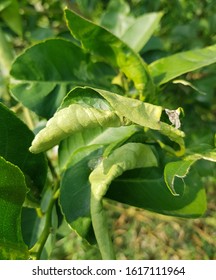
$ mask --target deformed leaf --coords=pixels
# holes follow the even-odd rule
[[[88,146],[102,145],[106,146],[112,143],[117,143],[125,141],[138,131],[140,128],[134,125],[129,125],[131,126],[117,127],[103,128],[98,126],[93,129],[87,129],[80,132],[76,133],[69,137],[65,139],[61,142],[58,150],[59,166],[61,171],[65,170],[70,164],[74,162],[73,158],[74,158],[75,154],[83,148],[85,148]],[[83,156],[85,156],[85,150],[83,150]],[[78,154],[81,155],[81,153]]]
[[[102,199],[106,193],[109,186],[112,181],[117,177],[121,175],[124,171],[132,169],[153,166],[157,166],[157,160],[150,146],[139,143],[128,143],[118,148],[111,153],[107,158],[103,159],[99,165],[94,169],[90,175],[89,179],[91,184],[91,190],[97,200]]]
[[[73,104],[65,108],[64,108],[57,112],[47,123],[46,128],[40,131],[32,142],[32,146],[30,147],[30,151],[34,153],[38,153],[47,150],[56,145],[59,144],[60,141],[74,133],[78,132],[86,128],[93,128],[98,126],[105,127],[112,127],[124,125],[124,120],[119,117],[115,112],[107,110],[102,110],[90,107],[85,107],[78,104]]]
[[[167,186],[173,195],[178,195],[175,190],[175,177],[181,178],[184,182],[184,179],[187,175],[192,165],[198,160],[202,159],[214,162],[216,162],[216,151],[212,149],[212,151],[200,153],[196,153],[189,156],[186,156],[183,160],[175,162],[171,162],[166,165],[164,171],[164,178]]]
[[[159,130],[160,128],[160,119],[162,111],[162,107],[148,103],[142,102],[142,101],[126,97],[121,96],[107,91],[101,90],[97,90],[110,104],[118,113],[132,121],[133,123],[141,125],[141,126],[146,127],[153,129]]]
[[[175,190],[174,185],[175,176],[176,177],[183,179],[187,174],[188,173],[191,166],[195,161],[190,160],[185,161],[171,162],[166,165],[164,171],[164,178],[167,185],[173,195],[178,195]]]
[[[59,111],[47,122],[47,126],[37,134],[30,148],[30,152],[38,153],[46,150],[56,145],[62,140],[75,133],[83,130],[86,128],[93,128],[99,126],[103,128],[108,127],[118,127],[134,123],[143,126],[154,129],[160,129],[160,125],[159,121],[163,107],[154,105],[118,95],[107,91],[89,88],[77,88],[72,90],[65,99]]]
[[[28,259],[28,251],[27,247],[23,241],[22,237],[21,228],[21,210],[27,191],[27,189],[24,176],[18,167],[12,164],[1,157],[0,158],[0,217],[1,215],[0,224],[0,259],[5,260]]]
[[[89,177],[89,180],[91,184],[91,215],[94,231],[101,254],[103,259],[111,259],[116,258],[112,247],[111,237],[110,239],[108,228],[106,216],[102,204],[102,200],[106,193],[108,189],[111,182],[117,177],[127,170],[144,167],[155,166],[157,165],[157,160],[154,154],[149,146],[143,144],[137,143],[129,143],[120,147],[115,150],[106,158],[102,160],[99,164],[92,172]]]

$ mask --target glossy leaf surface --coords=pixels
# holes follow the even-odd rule
[[[156,84],[161,85],[183,74],[212,64],[216,62],[216,45],[214,45],[201,49],[197,49],[184,52],[175,54],[158,60],[149,65],[149,69],[152,76]]]
[[[11,70],[11,76],[13,77],[14,81],[11,86],[11,90],[14,96],[26,106],[40,115],[48,118],[51,117],[59,106],[64,97],[72,87],[79,85],[102,86],[107,87],[112,78],[113,70],[105,64],[101,63],[92,63],[91,58],[79,47],[68,41],[61,39],[51,39],[46,41],[39,43],[28,49],[22,54],[16,58]]]
[[[175,188],[179,195],[180,196],[174,196],[167,187],[164,181],[162,171],[156,168],[129,171],[124,174],[113,182],[112,183],[106,195],[109,198],[137,207],[146,209],[158,213],[173,216],[189,218],[200,217],[206,210],[206,197],[205,190],[202,184],[201,179],[195,170],[191,170],[184,179],[184,183],[181,179],[175,179]]]
[[[22,121],[16,117],[16,115],[5,106],[2,104],[0,104],[0,129],[1,133],[0,138],[0,156],[4,157],[5,159],[18,166],[26,176],[26,182],[31,190],[31,195],[36,198],[38,198],[43,188],[46,179],[47,165],[44,155],[34,155],[29,152],[29,147],[34,137],[34,135]]]

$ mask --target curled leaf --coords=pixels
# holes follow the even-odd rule
[[[115,112],[107,110],[102,110],[90,107],[85,107],[81,105],[77,104],[73,104],[69,106],[58,111],[47,123],[46,128],[40,131],[36,136],[32,143],[32,145],[29,150],[34,153],[38,153],[47,150],[56,145],[59,144],[60,141],[74,133],[81,131],[86,128],[92,128],[97,126],[106,127],[110,126],[114,127],[123,125],[125,120],[121,119]]]

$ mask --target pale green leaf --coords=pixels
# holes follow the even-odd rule
[[[175,54],[158,60],[149,65],[149,69],[155,83],[159,85],[163,84],[185,73],[207,66],[216,62],[216,45],[211,45],[213,46],[206,47],[202,49],[197,49]]]
[[[17,0],[11,0],[9,4],[8,4],[7,0],[4,6],[4,8],[1,12],[1,16],[6,23],[14,32],[20,36],[22,36],[23,30],[22,23],[22,19],[19,10],[19,5]]]
[[[148,41],[153,34],[156,29],[157,28],[163,14],[162,12],[153,12],[155,13],[151,13],[145,14],[137,18],[135,21],[122,36],[121,39],[131,47],[135,52],[139,52],[144,46]]]
[[[73,161],[74,164],[74,159],[75,153],[88,146],[102,145],[106,146],[112,143],[118,143],[123,141],[127,139],[140,130],[137,126],[131,125],[130,126],[118,127],[103,128],[98,126],[93,129],[86,129],[80,132],[76,133],[69,137],[63,140],[60,144],[58,151],[59,164],[61,171],[65,170]],[[85,157],[85,152],[83,149],[83,154]],[[81,153],[78,154],[81,156]]]
[[[10,69],[13,58],[13,51],[12,46],[8,41],[6,37],[4,32],[0,29],[0,69],[2,70],[0,70],[3,75],[7,77],[9,74]]]
[[[89,107],[85,107],[78,104],[73,104],[68,107],[62,109],[55,114],[53,118],[48,121],[45,129],[41,130],[36,136],[32,143],[30,150],[31,152],[36,153],[47,150],[56,145],[62,140],[72,134],[80,131],[87,128],[90,129],[99,126],[103,127],[116,126],[120,126],[124,124],[124,120],[119,117],[115,112],[107,110],[102,110],[94,108]]]
[[[102,90],[97,90],[110,104],[118,113],[132,121],[132,122],[148,128],[159,130],[160,128],[160,119],[162,111],[162,107],[148,103],[145,103],[139,100],[134,99],[126,97],[125,97]]]
[[[47,150],[56,145],[62,140],[73,134],[81,131],[87,128],[94,128],[99,126],[103,128],[108,127],[118,127],[134,123],[143,126],[154,129],[160,129],[160,123],[159,123],[162,110],[162,107],[154,105],[118,95],[107,91],[89,88],[77,88],[69,93],[69,94],[65,99],[59,111],[47,123],[46,127],[37,134],[29,151],[36,153]],[[82,94],[83,99],[82,99],[80,94]]]
[[[120,175],[127,170],[144,167],[155,166],[157,165],[157,161],[154,154],[149,146],[143,144],[137,143],[128,143],[118,148],[109,156],[101,161],[97,167],[93,170],[89,177],[89,180],[91,184],[91,214],[92,222],[97,242],[103,259],[114,259],[115,255],[113,250],[112,243],[109,233],[106,215],[103,208],[102,200],[106,193],[108,189],[111,182]]]
[[[101,25],[108,29],[109,30],[114,34],[120,38],[125,32],[133,23],[135,19],[134,18],[132,14],[130,12],[130,7],[128,3],[127,3],[123,0],[111,0],[108,5],[106,9],[104,14],[102,16],[101,21]]]

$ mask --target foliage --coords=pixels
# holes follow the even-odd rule
[[[106,212],[104,208],[104,201],[115,201],[165,215],[188,218],[202,217],[207,208],[206,193],[202,178],[215,175],[211,167],[216,160],[215,137],[215,121],[213,103],[214,97],[211,83],[206,86],[205,80],[212,82],[216,52],[216,45],[206,46],[196,49],[186,50],[180,45],[181,52],[172,53],[173,45],[165,46],[162,39],[168,37],[160,32],[159,24],[167,23],[168,33],[170,27],[163,1],[155,1],[144,14],[140,14],[141,9],[131,10],[136,1],[110,1],[108,5],[101,1],[68,1],[69,8],[64,8],[58,1],[30,2],[11,0],[5,0],[0,4],[1,20],[0,39],[1,67],[0,144],[0,210],[1,216],[5,215],[6,223],[0,223],[0,259],[50,259],[60,229],[65,223],[80,236],[90,244],[97,244],[103,259],[115,259],[115,252],[108,228]],[[176,1],[183,11],[187,5],[185,1]],[[33,13],[33,7],[37,9],[37,13]],[[59,14],[59,7],[64,12]],[[142,5],[147,1],[139,1]],[[146,59],[149,53],[151,59]],[[7,21],[12,16],[13,20]]]

